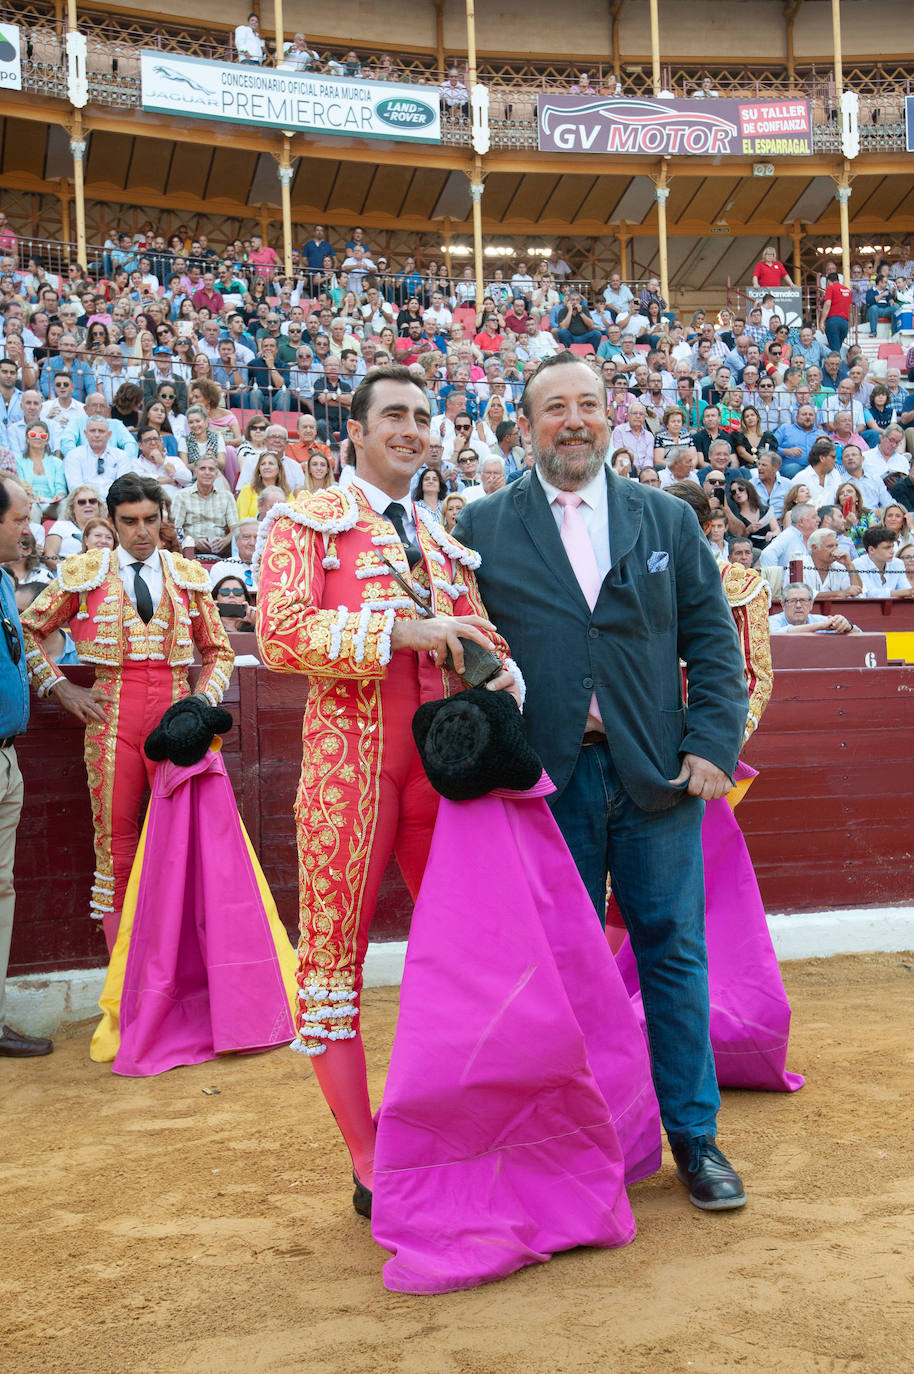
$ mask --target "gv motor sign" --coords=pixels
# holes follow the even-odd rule
[[[804,156],[812,152],[809,103],[804,101],[741,102],[726,100],[670,100],[608,97],[583,99],[579,96],[542,94],[538,98],[539,148],[544,151],[614,155],[667,156]]]

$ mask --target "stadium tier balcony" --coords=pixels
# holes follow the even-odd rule
[[[89,102],[121,110],[141,108],[140,51],[148,47],[218,61],[233,61],[232,30],[213,31],[193,24],[79,11],[79,27],[88,39],[87,66]],[[701,77],[709,74],[720,97],[751,99],[801,97],[812,101],[814,153],[840,154],[841,132],[831,71],[797,65],[795,79],[789,82],[786,67],[768,61],[754,66],[699,67],[682,64],[663,66],[663,87],[679,98],[695,93]],[[536,101],[542,91],[566,91],[576,82],[580,67],[526,58],[479,61],[478,78],[488,86],[491,147],[496,150],[537,149]],[[910,68],[868,64],[844,68],[845,86],[860,96],[860,152],[905,151],[905,99],[912,91]],[[0,18],[19,24],[23,39],[22,68],[23,91],[63,100],[67,99],[67,63],[63,31],[51,8],[37,3],[0,8]],[[364,79],[381,78],[381,56],[394,56],[398,80],[435,86],[445,78],[433,54],[368,51],[359,47]],[[651,95],[650,63],[622,63],[623,92],[631,97]],[[470,147],[470,125],[464,118],[448,116],[442,121],[442,144]],[[323,46],[318,51],[324,65],[340,61],[349,49],[341,45]],[[596,89],[601,89],[612,67],[594,62],[590,74]],[[445,65],[465,68],[465,59],[457,55]]]

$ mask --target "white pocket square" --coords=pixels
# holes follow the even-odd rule
[[[669,561],[669,553],[664,551],[654,551],[649,556],[647,563],[647,571],[651,573],[663,571],[668,567]]]

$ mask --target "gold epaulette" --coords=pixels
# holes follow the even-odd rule
[[[162,550],[162,555],[171,576],[176,585],[186,590],[209,590],[209,574],[206,568],[198,562],[187,559],[181,555]]]
[[[66,558],[59,569],[58,580],[65,591],[72,593],[84,593],[99,587],[108,575],[111,563],[111,551],[107,549],[93,549]]]
[[[733,607],[746,605],[763,592],[770,601],[771,593],[770,586],[756,570],[745,568],[742,564],[726,563],[721,566],[722,585],[729,604]]]
[[[354,496],[349,489],[332,486],[313,492],[302,491],[287,501],[271,509],[270,514],[275,510],[279,517],[285,516],[318,532],[325,534],[334,534],[355,526],[359,513]]]

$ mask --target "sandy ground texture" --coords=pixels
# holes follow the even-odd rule
[[[807,1087],[793,1096],[726,1092],[720,1141],[745,1177],[751,1201],[742,1212],[707,1216],[689,1205],[667,1154],[660,1173],[631,1190],[639,1232],[631,1247],[613,1251],[575,1251],[485,1288],[436,1298],[387,1294],[380,1281],[383,1255],[350,1205],[346,1157],[305,1060],[286,1051],[181,1069],[147,1081],[118,1078],[88,1059],[89,1025],[61,1033],[54,1055],[39,1061],[1,1060],[4,1164],[0,1165],[0,1366],[5,1374],[87,1374],[116,1368],[126,1374],[261,1374],[301,1370],[313,1374],[512,1374],[758,1371],[908,1373],[914,1366],[914,1109],[914,956],[874,954],[786,965],[785,976],[795,1013],[791,1068],[807,1073]],[[366,995],[365,1026],[374,1096],[380,1092],[397,1010],[396,988]]]

